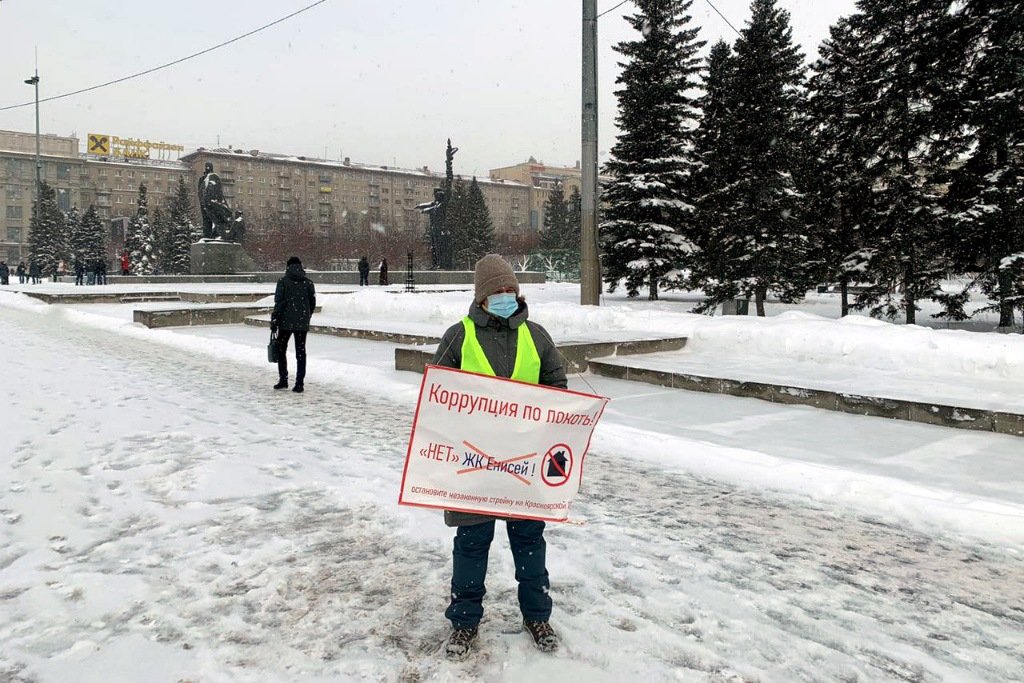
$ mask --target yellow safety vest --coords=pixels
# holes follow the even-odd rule
[[[539,380],[541,363],[539,354],[525,320],[518,328],[516,359],[511,379],[518,381],[537,384]],[[478,340],[473,321],[468,316],[463,319],[465,333],[461,351],[461,362],[460,369],[484,375],[496,376]]]

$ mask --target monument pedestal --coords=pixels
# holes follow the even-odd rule
[[[241,244],[234,242],[227,242],[213,239],[209,240],[204,239],[191,245],[191,275],[220,275],[233,274],[241,272],[252,272],[256,270],[254,262],[245,252]]]

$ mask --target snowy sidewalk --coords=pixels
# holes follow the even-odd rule
[[[231,681],[585,681],[1018,680],[1024,675],[1021,575],[1024,497],[1017,439],[653,387],[585,375],[572,377],[572,387],[610,395],[613,399],[595,437],[571,525],[551,525],[547,537],[555,623],[564,645],[554,656],[539,654],[519,628],[513,565],[504,539],[495,539],[479,653],[462,665],[442,661],[452,533],[435,512],[395,505],[419,377],[385,365],[389,344],[315,336],[305,395],[270,390],[274,369],[264,361],[265,330],[244,326],[148,330],[112,315],[31,305],[0,313],[11,336],[0,372],[15,388],[0,419],[10,450],[0,469],[0,679],[118,683],[149,679]]]

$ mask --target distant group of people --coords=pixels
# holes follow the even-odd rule
[[[26,283],[37,284],[41,282],[42,274],[42,269],[35,261],[31,261],[27,267],[23,260],[16,267],[15,272],[21,285]],[[10,277],[10,266],[5,262],[0,259],[0,285],[8,285]]]
[[[358,265],[358,269],[360,277],[360,286],[369,286],[369,280],[370,265],[367,256],[361,257]],[[388,274],[388,266],[386,258],[382,258],[378,266],[379,276],[379,285],[389,285]]]
[[[106,262],[102,259],[95,260],[90,269],[81,259],[74,262],[75,284],[80,285],[108,284]],[[41,284],[43,273],[41,266],[36,262],[31,260],[27,267],[25,261],[20,261],[15,269],[15,273],[18,278],[19,284]],[[0,285],[5,286],[10,284],[11,267],[4,261],[0,260]],[[50,270],[54,282],[58,282],[58,277],[66,274],[66,265],[61,261]]]

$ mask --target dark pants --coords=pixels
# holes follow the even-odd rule
[[[368,286],[368,274],[360,274],[360,286]]]
[[[296,371],[296,377],[295,384],[300,385],[304,383],[304,377],[306,373],[306,343],[307,331],[280,330],[277,337],[278,351],[278,362],[279,378],[286,382],[288,377],[287,352],[289,338],[294,335],[295,339]]]
[[[485,585],[489,549],[494,535],[495,521],[458,527],[454,541],[453,558],[453,573],[451,587],[452,600],[445,614],[455,628],[472,628],[478,624],[483,614],[482,600],[486,592]],[[518,582],[518,598],[523,618],[530,621],[546,621],[551,617],[552,601],[548,594],[549,581],[545,557],[544,522],[532,520],[507,520],[506,526],[515,565],[515,577]]]

